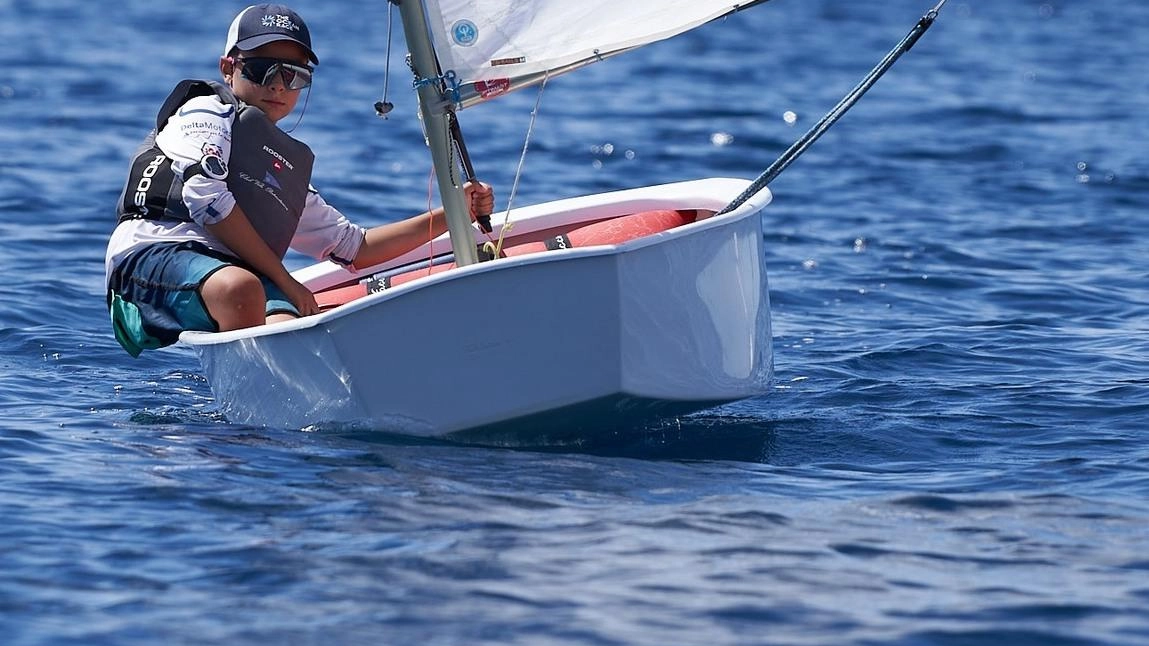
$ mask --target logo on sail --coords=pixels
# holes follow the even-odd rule
[[[476,26],[473,22],[464,19],[456,22],[452,25],[451,30],[452,38],[456,44],[467,48],[476,42],[478,35],[478,30]]]
[[[506,78],[500,78],[487,81],[476,81],[474,84],[475,89],[482,98],[487,99],[507,92],[510,88],[510,80]]]

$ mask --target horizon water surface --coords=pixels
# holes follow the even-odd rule
[[[103,297],[103,255],[127,161],[174,82],[214,76],[227,25],[244,4],[0,0],[0,481],[0,641],[7,645],[308,644],[740,645],[744,644],[1149,645],[1149,241],[1149,87],[1139,68],[1149,56],[1149,4],[1098,0],[950,1],[931,30],[850,113],[770,186],[776,199],[764,212],[777,378],[770,394],[574,450],[509,450],[421,441],[364,431],[255,428],[226,421],[191,351],[181,346],[130,359],[111,337]],[[775,0],[720,22],[551,81],[543,95],[515,204],[709,176],[755,177],[851,89],[934,1]],[[308,21],[322,64],[295,133],[318,153],[314,182],[332,204],[368,226],[426,209],[430,163],[422,143],[400,35],[391,49],[390,119],[373,114],[384,84],[388,4],[303,1],[292,3]],[[530,89],[460,114],[476,168],[505,205],[537,95]]]

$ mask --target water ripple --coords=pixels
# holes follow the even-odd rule
[[[1128,63],[1149,57],[1149,4],[1096,2],[949,3],[935,26],[846,117],[770,185],[776,200],[764,213],[777,379],[769,395],[661,424],[545,450],[498,450],[348,428],[274,429],[230,424],[186,347],[129,358],[112,340],[103,299],[103,252],[126,162],[174,79],[216,76],[222,29],[233,9],[196,4],[40,2],[4,3],[0,70],[0,300],[0,542],[0,621],[8,644],[341,643],[546,644],[1133,644],[1148,640],[1145,527],[1149,517],[1149,459],[1143,439],[1149,407],[1145,225],[1149,168],[1137,143],[1149,140],[1146,95]],[[834,105],[928,8],[916,0],[772,2],[547,84],[515,204],[707,176],[755,177]],[[318,153],[314,182],[354,219],[372,225],[424,210],[435,198],[412,91],[392,82],[393,118],[380,121],[371,111],[383,81],[387,3],[348,10],[333,4],[302,7],[324,59],[297,133]],[[479,175],[507,198],[537,96],[529,90],[460,114]],[[406,75],[399,41],[391,70]]]

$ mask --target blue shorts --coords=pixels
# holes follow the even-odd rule
[[[142,350],[175,344],[181,331],[190,330],[215,332],[220,328],[208,311],[199,292],[207,278],[225,266],[237,266],[259,274],[234,257],[212,250],[201,242],[153,243],[133,253],[121,262],[110,278],[108,301],[113,328],[117,341],[133,356],[138,356]],[[286,313],[299,316],[298,310],[290,303],[285,294],[268,279],[260,276],[267,297],[265,314]]]

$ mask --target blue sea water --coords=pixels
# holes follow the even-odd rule
[[[950,0],[936,25],[845,118],[771,185],[776,201],[765,211],[777,381],[770,394],[578,450],[510,450],[417,441],[377,434],[246,427],[226,421],[190,350],[178,347],[130,359],[112,340],[103,303],[102,259],[127,161],[172,83],[184,77],[213,77],[227,24],[243,4],[0,0],[0,584],[0,640],[9,645],[334,644],[724,645],[728,644],[1149,645],[1149,166],[1148,3],[1111,0]],[[753,178],[839,100],[911,27],[933,0],[776,0],[701,29],[550,82],[543,95],[516,204],[713,175]],[[331,202],[362,223],[376,224],[426,209],[429,171],[398,35],[391,54],[391,119],[373,115],[384,84],[387,4],[298,0],[323,63],[296,133],[318,152],[315,182]],[[505,205],[537,95],[530,90],[461,114],[475,164]]]

